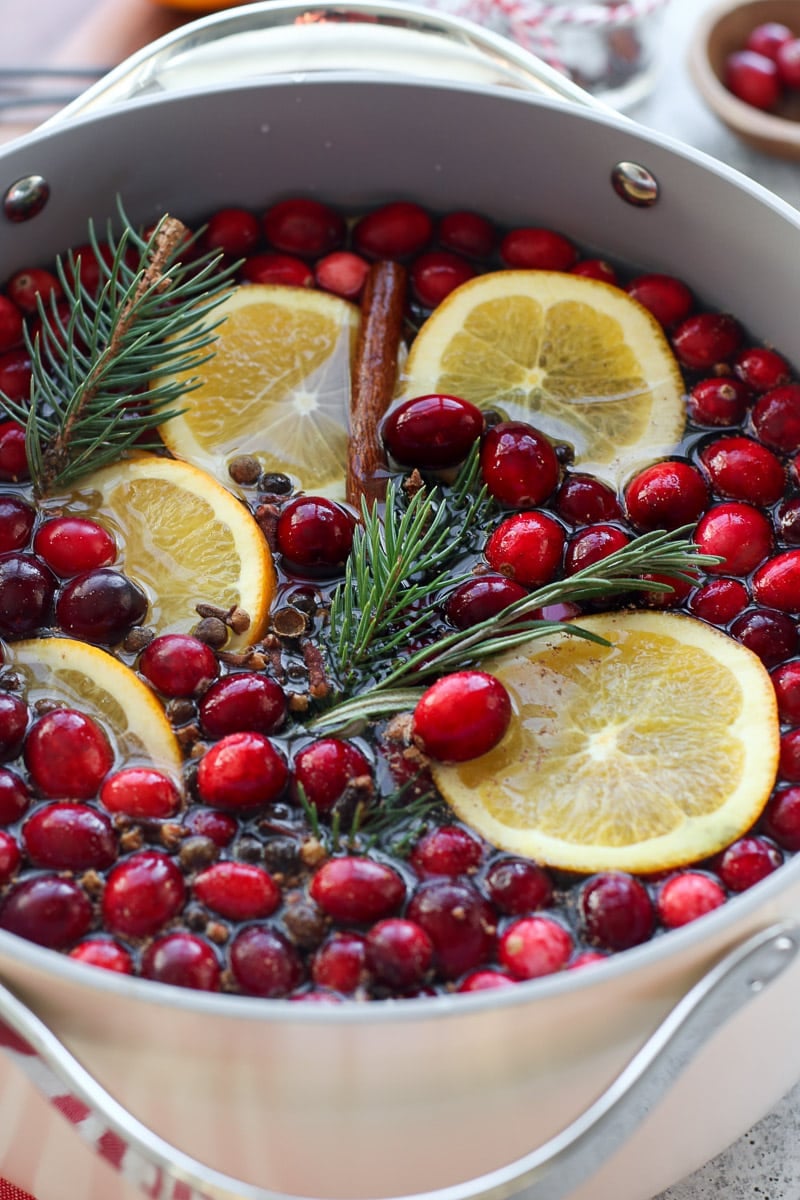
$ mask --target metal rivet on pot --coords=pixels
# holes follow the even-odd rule
[[[50,195],[50,185],[41,175],[33,174],[18,180],[7,189],[3,201],[3,207],[6,218],[11,222],[20,223],[35,217],[45,207]]]
[[[644,207],[654,205],[659,197],[659,184],[650,171],[638,164],[630,162],[619,162],[613,169],[611,173],[612,184],[618,195],[628,203],[637,206]]]

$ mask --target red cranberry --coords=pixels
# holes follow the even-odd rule
[[[191,835],[207,838],[220,848],[225,848],[232,842],[238,830],[238,823],[235,817],[228,813],[208,809],[192,808],[187,814],[185,820],[185,827]]]
[[[369,264],[364,258],[349,251],[339,250],[323,257],[315,264],[314,273],[317,287],[354,302],[359,298],[364,288],[369,270]]]
[[[702,380],[690,390],[687,400],[687,410],[691,419],[701,425],[721,426],[736,425],[743,420],[752,396],[751,388],[740,379],[732,376],[719,376]]]
[[[0,886],[6,885],[17,871],[21,860],[21,851],[15,838],[9,833],[5,831],[0,831]]]
[[[436,969],[444,979],[454,979],[488,962],[494,949],[496,920],[492,907],[471,884],[465,881],[433,880],[422,883],[411,898],[406,915],[421,926],[429,936],[434,946]]]
[[[498,958],[501,965],[519,979],[531,979],[554,973],[565,967],[575,946],[569,932],[555,920],[544,916],[522,917],[513,923],[505,930],[499,941]]]
[[[0,353],[13,348],[21,344],[23,339],[23,319],[21,311],[8,297],[0,295]]]
[[[28,879],[14,887],[6,896],[0,908],[0,928],[50,949],[64,950],[87,933],[92,919],[92,907],[85,893],[74,880],[46,875]]]
[[[0,555],[0,636],[12,638],[22,637],[35,632],[49,622],[53,595],[55,588],[55,580],[48,568],[33,556],[18,551]]]
[[[463,979],[456,989],[459,993],[477,992],[514,986],[517,981],[512,979],[502,972],[491,969],[473,971]]]
[[[475,276],[475,270],[465,258],[451,252],[433,250],[417,256],[410,271],[410,281],[413,293],[417,301],[425,308],[434,308],[456,288]]]
[[[133,961],[129,952],[122,946],[111,938],[100,937],[78,943],[69,953],[69,957],[79,962],[123,974],[133,974]]]
[[[432,394],[407,399],[392,409],[382,424],[381,433],[389,454],[401,465],[433,469],[455,466],[464,460],[483,429],[483,415],[476,406],[460,398],[441,394]]]
[[[337,248],[344,241],[345,225],[343,218],[331,208],[311,198],[293,198],[279,202],[268,209],[264,217],[264,230],[267,240],[278,250],[291,255],[313,258],[318,258]]]
[[[552,230],[543,228],[520,228],[510,231],[502,240],[500,246],[500,254],[503,264],[509,269],[540,269],[558,271],[569,271],[578,260],[578,252],[574,244],[562,235]]]
[[[685,461],[674,460],[656,463],[640,472],[625,489],[625,502],[629,518],[638,530],[644,532],[660,529],[671,530],[696,521],[707,505],[709,499],[707,487],[700,472]]]
[[[10,300],[25,314],[32,315],[37,313],[40,299],[46,306],[52,296],[58,299],[63,298],[63,290],[57,278],[50,272],[42,268],[32,267],[18,272],[11,277],[6,288]]]
[[[124,574],[111,568],[100,568],[77,575],[62,590],[56,602],[56,618],[63,631],[75,637],[91,642],[113,645],[119,642],[133,626],[141,621],[148,609],[148,599],[143,590]]]
[[[749,347],[739,352],[735,357],[733,363],[736,375],[753,391],[757,393],[767,392],[790,382],[791,372],[788,364],[784,358],[774,350],[763,347]]]
[[[90,799],[95,795],[101,782],[113,764],[114,754],[104,730],[90,717],[74,710],[64,708],[51,711],[38,719],[28,733],[25,743],[25,760],[34,784],[45,796]]]
[[[308,264],[301,259],[293,256],[277,253],[265,252],[251,255],[243,262],[239,274],[242,282],[259,285],[272,285],[296,287],[313,287],[314,275]]]
[[[620,873],[603,873],[588,882],[582,890],[580,900],[580,916],[587,940],[596,945],[611,950],[623,950],[648,940],[653,932],[655,917],[652,901],[644,884],[628,875]]]
[[[579,531],[571,540],[567,547],[565,559],[565,574],[571,575],[598,562],[628,545],[631,539],[619,527],[608,525],[594,525]]]
[[[493,251],[496,240],[496,233],[492,224],[483,216],[470,211],[454,211],[445,215],[439,223],[437,234],[439,243],[443,248],[474,259],[486,259]]]
[[[24,782],[17,774],[6,768],[0,768],[0,825],[12,825],[27,811],[31,799],[30,794]]]
[[[773,111],[777,106],[781,97],[781,81],[776,63],[770,58],[750,50],[737,50],[727,56],[724,65],[724,84],[738,99],[751,106],[764,111]]]
[[[569,970],[580,969],[605,960],[609,955],[598,951],[583,951],[574,958],[568,965]]]
[[[5,692],[0,692],[0,759],[8,759],[16,757],[21,748],[28,722],[28,709],[23,700],[18,697]]]
[[[251,253],[259,243],[261,235],[260,225],[256,216],[245,209],[232,207],[218,210],[210,218],[203,233],[201,241],[203,250],[207,252],[218,251],[231,258],[239,258]]]
[[[694,536],[695,541],[703,553],[721,557],[722,561],[705,568],[711,573],[717,574],[728,573],[742,576],[748,574],[768,556],[772,549],[772,529],[769,521],[760,510],[743,503],[723,503],[711,507],[699,521]]]
[[[179,868],[166,854],[149,850],[135,853],[125,860],[116,864],[108,876],[102,899],[103,922],[107,930],[123,936],[146,937],[157,932],[181,911],[185,898],[185,884]]]
[[[529,594],[525,588],[502,575],[485,574],[467,581],[455,589],[448,597],[445,604],[445,613],[451,624],[460,629],[468,629],[498,614],[511,604],[523,599]]]
[[[281,898],[280,889],[268,872],[258,866],[234,861],[228,861],[213,864],[199,873],[194,881],[194,891],[200,902],[227,919],[242,921],[268,916],[277,908]]]
[[[424,753],[439,761],[463,762],[487,753],[502,739],[509,725],[512,713],[510,697],[503,684],[492,676],[478,670],[465,670],[440,678],[423,693],[414,710],[412,732],[413,741]]]
[[[795,453],[800,447],[800,384],[794,383],[775,388],[763,394],[756,403],[752,415],[754,429],[761,442],[773,450],[784,453]]]
[[[312,961],[311,972],[314,983],[320,987],[325,987],[344,994],[349,994],[355,991],[363,981],[365,970],[365,940],[363,936],[355,933],[336,931],[317,951]]]
[[[576,525],[620,519],[622,514],[616,495],[608,486],[593,477],[576,474],[566,477],[555,497],[555,509],[564,520]]]
[[[770,21],[760,23],[751,30],[747,37],[745,44],[746,49],[773,59],[782,45],[795,37],[794,33],[788,26],[776,21]]]
[[[431,966],[434,950],[432,941],[423,928],[413,921],[401,918],[389,918],[378,922],[368,933],[365,942],[365,965],[377,982],[392,988],[403,990],[420,984],[425,978]]]
[[[67,276],[73,287],[78,280],[81,286],[92,295],[96,295],[109,276],[114,260],[114,252],[106,241],[95,245],[88,243],[80,245],[70,251],[66,269]],[[124,254],[123,261],[134,273],[139,266],[140,256],[133,247],[129,247]],[[154,227],[144,235],[149,238],[154,231]]]
[[[729,890],[737,893],[746,890],[776,870],[783,863],[783,856],[777,848],[762,838],[751,836],[747,836],[740,839],[727,848],[715,863],[715,868],[721,880]]]
[[[481,468],[483,479],[491,495],[502,503],[517,508],[534,508],[542,504],[553,492],[559,481],[560,468],[557,456],[550,441],[530,425],[522,422],[502,422],[487,431],[481,450]]]
[[[492,902],[501,912],[511,915],[522,915],[551,904],[553,893],[551,880],[546,871],[535,863],[521,859],[506,858],[495,862],[486,876],[486,889]]]
[[[800,89],[800,39],[795,38],[782,44],[777,52],[775,60],[780,80],[783,85],[793,90]]]
[[[105,779],[100,788],[99,801],[108,812],[121,813],[136,818],[148,820],[163,819],[175,815],[181,807],[181,797],[175,785],[169,777],[154,768],[142,766],[133,766],[123,768]]]
[[[712,485],[717,493],[735,499],[744,500],[756,505],[765,506],[772,505],[782,497],[785,485],[784,467],[770,450],[745,437],[728,437],[712,442],[701,451],[700,458],[711,479]]]
[[[784,612],[795,613],[800,612],[800,550],[789,550],[780,554],[763,564],[754,575],[752,583],[754,597],[760,603]]]
[[[303,982],[303,966],[295,948],[279,931],[265,926],[251,926],[237,934],[230,947],[230,964],[233,975],[244,992],[268,998],[285,997]]]
[[[741,326],[731,315],[722,313],[704,312],[686,318],[679,324],[672,337],[672,343],[675,353],[682,365],[692,370],[706,370],[730,359],[740,345],[743,336]]]
[[[364,754],[350,743],[331,737],[315,741],[302,748],[295,757],[293,765],[294,774],[293,793],[298,798],[301,788],[308,804],[313,805],[319,813],[330,813],[347,790],[358,780],[372,780],[372,768]]]
[[[731,635],[758,656],[768,668],[773,667],[797,651],[798,635],[796,624],[794,620],[782,612],[765,609],[753,609],[744,612],[734,620],[730,627]]]
[[[209,687],[200,703],[199,710],[201,725],[205,732],[215,738],[238,732],[254,732],[270,734],[276,731],[284,722],[287,710],[286,698],[282,689],[273,679],[253,672],[243,672],[222,677]]]
[[[167,634],[155,638],[143,651],[138,662],[138,670],[159,692],[170,697],[191,697],[204,690],[217,675],[219,668],[215,654],[207,644],[189,635],[179,634]]]
[[[359,220],[353,230],[353,242],[355,250],[371,259],[402,259],[419,253],[431,239],[433,231],[433,223],[429,214],[416,203],[400,201],[388,204],[372,211]]]
[[[657,901],[658,916],[662,924],[668,928],[677,928],[690,922],[725,903],[726,893],[718,881],[707,875],[696,871],[686,871],[670,879],[661,887]]]
[[[694,615],[715,625],[726,625],[746,607],[749,601],[747,589],[739,580],[727,579],[717,579],[709,582],[694,593],[689,603],[689,607]]]
[[[288,570],[323,575],[334,575],[340,573],[351,550],[355,523],[353,517],[344,509],[326,498],[301,495],[288,503],[281,513],[276,526],[276,545]]]
[[[19,497],[9,494],[0,495],[0,554],[21,549],[27,544],[34,525],[35,511],[31,506]]]
[[[218,991],[220,985],[221,969],[215,952],[207,942],[189,933],[182,931],[165,935],[155,940],[146,948],[142,956],[142,974],[144,978],[174,986],[206,991]]]
[[[595,258],[578,261],[570,270],[572,274],[592,279],[612,285],[617,286],[618,282],[617,272],[612,265],[605,260]]]
[[[37,531],[34,541],[34,550],[57,575],[68,576],[110,565],[116,557],[117,549],[113,536],[95,521],[84,518],[65,516],[45,521]]]
[[[22,834],[26,852],[34,865],[62,870],[85,870],[91,868],[101,870],[111,865],[117,859],[117,841],[112,825],[107,817],[86,805],[74,803],[55,803],[39,808],[24,824]]]
[[[457,826],[442,826],[427,833],[416,845],[410,857],[410,864],[421,878],[439,875],[455,877],[474,872],[480,864],[483,856],[483,849],[480,842],[467,831]]]
[[[776,696],[780,718],[784,723],[800,724],[800,661],[797,660],[779,665],[772,673],[772,681]]]
[[[800,787],[794,786],[778,790],[768,802],[762,818],[764,833],[784,849],[794,853],[800,849]]]
[[[538,607],[530,611],[529,615],[530,619],[553,621],[570,621],[580,615],[582,610],[579,605],[569,602],[562,602]]]
[[[25,445],[24,428],[15,421],[0,423],[0,478],[10,481],[28,480],[29,474]],[[23,403],[29,399],[32,374],[32,364],[28,349],[20,348],[0,354],[0,389],[9,399]]]
[[[312,898],[325,913],[337,921],[362,923],[378,920],[395,912],[404,901],[406,890],[405,883],[398,873],[387,865],[367,858],[346,856],[329,860],[320,867],[312,879],[309,890]]]
[[[796,783],[800,781],[800,729],[794,729],[781,735],[780,744],[779,773],[782,780]]]
[[[687,581],[675,579],[663,574],[648,572],[642,574],[640,578],[651,585],[647,590],[643,590],[640,595],[640,604],[654,608],[675,607],[681,604],[686,600],[693,589],[693,585]],[[693,578],[698,579],[697,573],[693,572]]]
[[[554,577],[560,565],[565,538],[563,527],[550,516],[536,511],[519,513],[506,519],[493,531],[486,544],[485,555],[489,564],[494,570],[506,575],[527,587],[535,587],[548,582]]]
[[[267,738],[256,732],[238,732],[226,736],[209,749],[200,760],[197,773],[197,789],[200,800],[208,805],[235,810],[244,810],[271,803],[281,795],[288,780],[288,770],[284,759]]]
[[[639,276],[631,281],[625,291],[646,308],[663,327],[669,328],[684,320],[690,314],[693,304],[692,293],[682,281],[672,276],[656,273]]]

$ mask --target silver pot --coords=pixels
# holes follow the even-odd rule
[[[189,992],[95,970],[0,933],[1,1015],[35,1054],[13,1042],[0,1077],[0,1166],[43,1200],[102,1195],[105,1200],[133,1200],[132,1179],[158,1197],[392,1197],[432,1193],[429,1200],[526,1195],[532,1200],[646,1200],[738,1138],[800,1077],[800,965],[793,922],[800,906],[800,862],[796,861],[702,920],[591,968],[492,993],[329,1008]],[[800,250],[800,214],[725,166],[587,103],[583,94],[502,40],[466,24],[402,6],[350,3],[344,25],[333,8],[274,1],[198,22],[124,64],[58,122],[0,153],[0,188],[9,220],[0,223],[0,275],[84,241],[88,216],[104,223],[121,194],[130,215],[146,224],[168,210],[189,220],[232,202],[259,208],[269,199],[303,192],[354,209],[388,198],[416,198],[436,211],[467,204],[505,224],[552,224],[611,258],[679,275],[710,304],[733,311],[754,332],[800,363],[794,262]],[[21,1069],[76,1119],[72,1130],[21,1082]],[[76,1130],[94,1145],[111,1129],[103,1162],[81,1147]],[[341,54],[370,70],[339,69]],[[39,1134],[33,1164],[29,1131],[32,1118]],[[419,76],[435,67],[449,77],[435,82]],[[112,1177],[108,1159],[117,1157],[124,1174]]]

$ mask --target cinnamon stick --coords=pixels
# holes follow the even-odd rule
[[[346,500],[360,511],[363,501],[370,507],[385,499],[388,476],[388,466],[379,434],[379,423],[393,397],[396,382],[398,353],[402,334],[406,289],[406,270],[399,263],[379,262],[371,267],[366,283],[361,308],[362,318],[356,350],[351,398],[350,436],[346,483]]]

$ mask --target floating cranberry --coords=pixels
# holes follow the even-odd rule
[[[673,349],[682,365],[692,370],[706,370],[730,359],[740,345],[743,335],[741,327],[734,317],[724,313],[704,312],[688,317],[680,323],[672,336]]]
[[[421,878],[439,875],[454,877],[475,872],[483,857],[483,848],[480,842],[467,831],[459,826],[441,826],[427,833],[416,845],[410,857],[410,864]]]
[[[800,787],[794,786],[778,790],[772,797],[765,808],[762,820],[764,833],[784,849],[794,853],[800,849]]]
[[[537,864],[523,859],[506,858],[495,862],[489,869],[486,879],[486,889],[491,900],[501,912],[511,915],[523,915],[547,906],[551,903],[553,895],[552,882],[547,872]]]
[[[604,961],[609,955],[598,951],[583,951],[571,960],[567,967],[570,970],[580,969]]]
[[[406,916],[424,929],[434,945],[436,969],[444,979],[454,979],[488,962],[495,947],[496,918],[492,907],[471,884],[465,881],[431,880],[422,883],[414,893],[408,906]]]
[[[466,581],[448,595],[445,605],[445,613],[451,624],[460,629],[468,629],[496,615],[512,604],[527,597],[528,591],[519,584],[503,575],[485,574]]]
[[[21,311],[8,297],[0,295],[0,352],[4,352],[21,344],[23,339],[23,317]]]
[[[626,287],[627,293],[644,306],[663,327],[670,328],[687,318],[693,306],[693,297],[691,291],[680,279],[664,274],[652,273],[636,277]]]
[[[709,497],[706,483],[698,470],[683,460],[670,460],[657,463],[643,470],[630,482],[625,491],[625,502],[629,518],[638,531],[646,532],[660,529],[671,530],[696,521],[708,504]]]
[[[504,988],[515,985],[517,981],[500,971],[488,969],[471,972],[461,981],[456,990],[460,993],[478,992]]]
[[[747,606],[749,599],[747,588],[739,580],[727,579],[715,579],[697,589],[690,599],[689,606],[694,615],[713,624],[722,626],[728,624]]]
[[[779,849],[761,837],[747,836],[736,841],[723,852],[715,862],[715,869],[722,881],[729,890],[738,893],[748,889],[780,867],[783,861],[783,856]]]
[[[690,390],[687,400],[687,410],[691,419],[701,425],[720,426],[737,425],[743,420],[752,397],[752,392],[749,386],[740,379],[732,376],[720,376],[702,380]]]
[[[365,939],[361,934],[336,931],[317,951],[312,961],[311,970],[313,981],[318,987],[325,987],[344,994],[349,994],[355,991],[363,981],[366,969],[365,958]]]
[[[391,203],[376,209],[362,217],[356,224],[353,230],[354,249],[372,259],[403,259],[419,253],[431,239],[433,231],[433,222],[427,211],[415,203],[399,201]]]
[[[252,926],[237,934],[230,947],[230,964],[233,975],[244,992],[268,998],[285,997],[303,982],[303,966],[295,948],[279,931],[268,927]]]
[[[148,850],[135,853],[113,867],[108,877],[102,899],[102,910],[104,925],[109,932],[132,937],[146,937],[157,932],[181,911],[185,898],[185,884],[179,868],[166,854]]]
[[[603,948],[616,951],[626,949],[646,941],[652,936],[656,915],[645,884],[624,873],[602,873],[583,886],[579,901],[581,922],[588,941]]]
[[[213,651],[207,644],[192,636],[183,634],[167,634],[154,638],[145,648],[138,661],[138,670],[157,690],[170,697],[191,697],[204,690],[218,674],[219,664]]]
[[[771,349],[763,347],[750,347],[739,352],[732,361],[736,375],[753,391],[757,393],[766,392],[790,382],[791,372],[788,364],[782,355]]]
[[[239,258],[250,254],[260,242],[261,234],[260,223],[254,214],[243,208],[230,207],[218,210],[210,217],[201,239],[202,249],[206,252],[218,251],[231,258]]]
[[[778,666],[772,673],[771,677],[776,695],[780,717],[783,722],[794,724],[800,724],[800,661],[796,660]]]
[[[476,259],[486,259],[493,251],[497,238],[495,228],[487,218],[474,212],[461,210],[447,213],[438,224],[437,234],[439,243],[443,248]]]
[[[752,584],[754,597],[760,603],[784,612],[795,613],[800,612],[800,550],[788,550],[773,558],[760,567],[753,578]]]
[[[487,753],[502,739],[509,725],[512,713],[510,697],[503,684],[491,675],[477,670],[465,670],[441,677],[425,691],[417,703],[413,716],[412,737],[416,745],[427,755],[441,762],[463,762]]]
[[[25,822],[22,832],[23,842],[29,858],[34,865],[64,870],[106,869],[117,859],[117,840],[111,823],[105,815],[86,805],[75,803],[55,803],[40,808]]]
[[[24,751],[26,764],[35,785],[45,796],[90,799],[95,795],[101,782],[113,764],[114,756],[109,740],[101,726],[89,716],[74,710],[64,708],[51,711],[38,719],[32,726],[26,738]]]
[[[542,504],[554,492],[559,480],[560,466],[551,442],[541,433],[525,422],[502,422],[488,430],[482,446],[480,460],[483,479],[491,495],[502,503],[517,508],[534,508]]]
[[[200,760],[197,773],[197,791],[202,803],[233,810],[245,810],[271,803],[281,795],[288,780],[288,769],[282,756],[265,736],[255,732],[238,732],[226,736],[209,749]]]
[[[0,556],[0,636],[12,638],[22,637],[35,632],[49,622],[55,586],[55,580],[49,569],[34,556],[20,552],[10,552]]]
[[[800,729],[793,729],[783,734],[780,739],[779,774],[782,780],[795,783],[800,782]]]
[[[33,267],[15,273],[8,282],[6,290],[9,298],[22,312],[28,315],[37,314],[40,299],[46,306],[52,297],[59,299],[63,297],[63,289],[55,275],[43,268]]]
[[[796,652],[798,643],[798,634],[796,621],[783,612],[766,609],[756,608],[744,612],[733,621],[730,627],[730,634],[759,657],[767,668],[771,668]]]
[[[640,593],[640,601],[643,605],[655,608],[674,607],[681,604],[686,600],[693,589],[692,583],[659,573],[645,572],[640,577],[643,582],[648,582],[651,586]],[[697,581],[698,573],[692,572],[693,578]]]
[[[780,81],[786,87],[795,90],[800,89],[800,39],[794,38],[781,45],[777,52],[775,59]]]
[[[518,979],[531,979],[554,973],[565,967],[574,949],[574,942],[569,932],[556,920],[542,916],[522,917],[513,923],[505,930],[499,941],[498,955],[499,963]]]
[[[712,486],[721,495],[763,506],[772,505],[782,497],[785,485],[785,473],[781,462],[770,450],[749,438],[741,437],[726,437],[710,443],[701,451],[700,458],[711,479]]]
[[[154,768],[142,766],[132,766],[123,768],[105,779],[100,788],[99,801],[109,813],[121,813],[136,818],[148,820],[164,819],[176,814],[181,807],[181,797],[173,781],[166,775]]]
[[[27,545],[35,521],[35,512],[32,506],[19,497],[9,494],[0,494],[0,554],[21,549]]]
[[[310,198],[291,198],[271,206],[264,215],[263,224],[267,240],[278,250],[288,254],[317,259],[337,248],[344,241],[345,225],[342,216],[326,205]]]
[[[595,258],[577,261],[570,270],[572,274],[592,279],[612,285],[617,286],[618,282],[617,272],[611,264],[605,260]]]
[[[369,264],[364,258],[349,251],[338,250],[320,259],[313,268],[317,287],[354,302],[359,298],[364,288],[369,270]]]
[[[706,566],[707,571],[714,574],[728,573],[742,576],[748,574],[770,554],[773,542],[771,524],[761,511],[747,504],[732,502],[712,506],[699,521],[693,538],[703,553],[720,557],[722,562]]]
[[[771,449],[784,453],[795,453],[800,447],[800,384],[794,383],[775,388],[763,394],[756,403],[752,415],[753,427],[760,440]]]
[[[565,539],[563,527],[555,520],[546,514],[534,511],[519,513],[506,519],[493,531],[486,544],[485,555],[490,567],[528,587],[535,587],[551,581],[560,566]]]
[[[657,913],[662,924],[668,928],[675,928],[685,925],[725,903],[726,897],[725,891],[718,881],[702,872],[686,871],[668,880],[660,889],[657,900]]]
[[[233,861],[214,863],[199,873],[195,879],[193,886],[195,894],[200,901],[215,912],[228,919],[242,921],[268,916],[278,907],[281,897],[280,889],[268,872],[259,866]]]
[[[331,737],[317,740],[303,747],[294,758],[293,767],[294,778],[293,793],[298,800],[301,788],[307,803],[314,806],[318,813],[330,813],[349,788],[358,780],[372,782],[372,768],[364,754],[350,743]]]
[[[5,831],[0,831],[0,886],[6,885],[17,871],[21,860],[21,852],[16,839],[9,833]]]
[[[456,288],[475,276],[475,271],[469,262],[461,256],[448,251],[431,250],[418,256],[411,267],[410,280],[413,293],[417,301],[425,308],[434,308]]]
[[[174,986],[206,991],[218,991],[220,985],[221,969],[215,952],[207,942],[189,933],[181,931],[165,935],[155,940],[146,948],[142,956],[142,974],[144,978]]]
[[[11,481],[28,480],[29,472],[25,444],[25,429],[15,421],[0,423],[0,478]],[[32,374],[32,364],[28,349],[16,349],[0,354],[0,389],[9,399],[23,403],[29,399]]]
[[[748,35],[745,44],[746,49],[765,56],[774,60],[780,47],[795,36],[791,28],[782,23],[774,21],[761,22],[752,29]]]
[[[123,974],[133,974],[133,961],[129,952],[117,942],[110,938],[104,937],[99,937],[78,943],[69,953],[69,957],[82,963]]]
[[[85,893],[75,881],[51,875],[30,878],[15,886],[4,899],[0,908],[0,928],[50,949],[64,950],[87,933],[92,919],[92,907]]]
[[[28,708],[22,699],[7,692],[0,692],[0,759],[8,759],[16,757],[21,748],[28,722]]]
[[[331,859],[322,865],[312,879],[309,890],[312,898],[324,912],[337,921],[363,923],[377,920],[390,915],[398,909],[405,898],[406,888],[402,877],[391,867],[364,857],[347,856]]]
[[[118,643],[146,614],[149,600],[143,590],[123,573],[110,568],[100,568],[79,574],[63,588],[56,602],[56,619],[64,632],[87,641],[110,645]]]
[[[281,727],[286,717],[287,703],[285,695],[279,684],[269,677],[252,672],[242,672],[226,676],[212,684],[202,697],[199,708],[201,726],[206,733],[214,737],[219,737],[238,732],[256,732],[269,735]]]
[[[606,485],[593,477],[577,474],[566,477],[555,497],[555,509],[564,520],[575,525],[614,520],[621,518],[622,512],[615,493]]]
[[[328,576],[340,573],[351,550],[355,523],[350,513],[327,498],[302,495],[289,502],[282,511],[276,526],[276,545],[288,570]]]
[[[375,924],[367,934],[365,942],[365,965],[377,982],[396,989],[403,990],[419,985],[427,975],[433,959],[434,949],[431,939],[422,927],[414,921],[401,918],[388,918]]]
[[[313,287],[314,275],[308,264],[301,259],[293,256],[277,253],[265,252],[251,255],[243,262],[239,274],[242,282],[260,285],[274,285],[296,287]]]
[[[381,433],[389,454],[401,465],[432,469],[455,466],[464,460],[484,428],[483,414],[476,406],[457,397],[441,394],[430,394],[405,400],[390,411],[382,424]]]
[[[0,768],[0,825],[12,825],[25,813],[29,806],[31,798],[30,793],[23,780],[14,772],[6,768]]]
[[[549,229],[532,227],[514,229],[504,236],[500,245],[500,256],[504,265],[512,269],[540,269],[556,271],[569,271],[578,260],[578,251],[572,242],[557,232]]]
[[[749,105],[763,111],[773,111],[777,106],[781,97],[781,81],[776,63],[770,58],[750,50],[745,49],[735,51],[726,57],[724,64],[724,82],[729,91],[740,100]]]
[[[228,846],[233,840],[238,830],[238,823],[235,817],[231,814],[210,809],[202,809],[194,807],[187,813],[185,820],[185,826],[190,834],[208,839],[220,849]]]
[[[81,287],[93,295],[98,293],[102,284],[109,278],[114,259],[114,252],[107,241],[93,245],[88,243],[80,245],[71,250],[66,265],[67,277],[73,286],[79,279]],[[141,255],[132,247],[128,247],[123,256],[123,261],[133,272],[137,270]],[[144,234],[151,237],[152,229]]]
[[[46,521],[38,528],[34,541],[34,550],[58,576],[68,576],[110,565],[116,557],[117,550],[115,541],[111,534],[95,521],[85,518],[65,516]]]
[[[592,525],[578,532],[570,541],[567,547],[564,566],[566,575],[572,575],[598,562],[628,545],[631,538],[618,527],[609,525]]]

